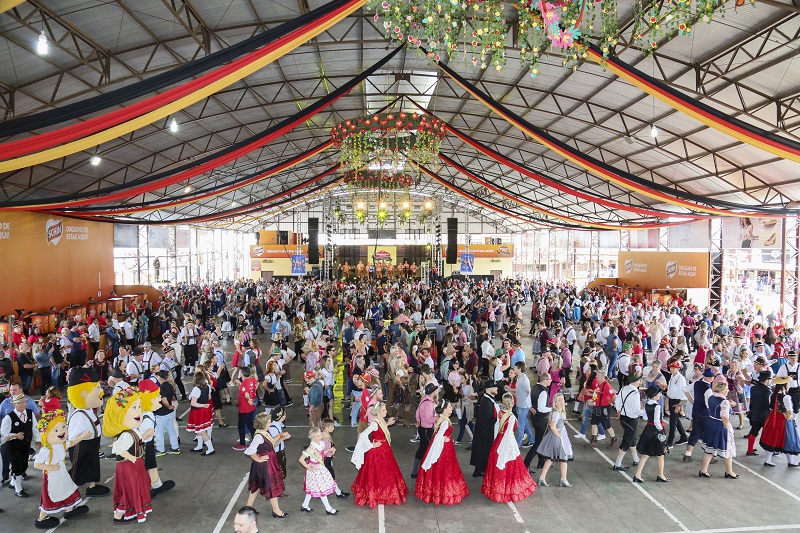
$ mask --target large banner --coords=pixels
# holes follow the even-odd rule
[[[470,244],[469,251],[475,258],[509,258],[513,257],[514,248],[513,244],[490,245],[482,244]],[[457,247],[459,256],[464,253],[464,245],[459,244]],[[447,245],[442,245],[442,257],[445,258]]]
[[[460,274],[465,275],[472,274],[474,273],[475,255],[471,253],[464,253],[460,255]]]
[[[648,229],[646,230],[642,230],[630,231],[629,236],[629,249],[657,249],[659,240],[659,229]]]
[[[618,284],[630,287],[638,286],[642,289],[649,290],[669,287],[674,288],[709,288],[709,254],[705,252],[666,252],[620,251],[618,257]]]
[[[781,242],[782,220],[777,218],[723,218],[722,223],[722,244],[724,249],[749,248],[781,248]]]
[[[138,248],[138,225],[118,224],[114,224],[114,247],[123,248]]]
[[[705,220],[674,226],[668,228],[668,246],[670,250],[687,249],[709,249],[709,244],[710,234],[709,221]]]
[[[291,260],[291,271],[292,275],[306,275],[306,255],[300,254],[293,254]]]
[[[296,245],[287,246],[279,245],[250,245],[250,258],[285,258],[290,259],[296,252]],[[304,244],[301,248],[301,253],[307,255],[308,251],[308,246]],[[318,246],[320,258],[324,256],[324,250],[322,246]]]

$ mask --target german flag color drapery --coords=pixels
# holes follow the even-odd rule
[[[800,162],[800,143],[777,135],[727,115],[705,104],[674,89],[615,57],[604,58],[601,50],[594,45],[590,45],[587,51],[589,58],[628,82],[675,109],[718,131],[726,134],[744,143],[761,149],[785,159]]]
[[[440,61],[436,64],[468,93],[521,131],[552,151],[577,164],[591,173],[611,182],[659,201],[678,206],[694,212],[702,212],[718,216],[753,217],[800,216],[800,210],[765,206],[759,210],[754,210],[752,206],[717,200],[711,206],[708,198],[695,194],[671,188],[665,185],[648,181],[625,171],[620,170],[598,159],[583,153],[575,149],[517,115],[466,80]]]
[[[0,172],[7,172],[49,161],[91,148],[145,126],[166,117],[199,101],[259,70],[273,61],[328,29],[365,4],[366,0],[353,0],[340,8],[296,30],[265,47],[200,78],[145,101],[82,123],[41,135],[16,141],[0,146],[4,160],[0,162]],[[41,149],[46,146],[53,146],[54,141],[61,145],[51,148]],[[77,135],[78,139],[63,144],[65,139],[75,139]],[[88,136],[85,131],[98,131]]]

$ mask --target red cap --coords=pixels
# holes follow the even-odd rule
[[[150,379],[145,379],[138,382],[138,388],[140,392],[154,392],[159,390],[159,386]]]

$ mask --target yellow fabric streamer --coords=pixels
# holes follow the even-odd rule
[[[255,72],[328,29],[364,5],[367,0],[360,0],[347,9],[322,24],[317,25],[288,42],[280,48],[203,88],[163,107],[116,126],[81,139],[53,148],[0,163],[0,173],[16,170],[43,163],[82,151],[127,134],[183,109],[221,90]]]
[[[0,13],[2,13],[9,10],[26,1],[27,0],[0,0]]]

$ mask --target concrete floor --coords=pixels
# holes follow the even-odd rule
[[[480,494],[480,479],[473,479],[466,444],[456,450],[472,494],[458,507],[440,507],[423,504],[413,496],[413,483],[409,476],[416,445],[409,442],[413,429],[397,426],[392,432],[394,451],[411,493],[405,505],[372,510],[355,506],[351,500],[330,499],[342,514],[327,517],[320,500],[312,500],[313,515],[298,512],[302,499],[302,471],[296,461],[306,441],[306,415],[296,404],[288,409],[288,430],[294,437],[287,444],[289,475],[285,483],[290,497],[280,500],[281,508],[291,516],[283,521],[271,518],[269,502],[259,497],[260,531],[305,532],[324,527],[327,533],[428,531],[447,533],[498,531],[516,533],[562,531],[624,532],[739,531],[800,531],[800,471],[786,469],[784,456],[776,458],[777,468],[763,467],[763,457],[744,457],[746,446],[745,431],[736,432],[739,455],[733,469],[743,476],[737,480],[723,479],[723,464],[711,465],[712,480],[697,478],[701,453],[696,449],[694,464],[681,463],[682,446],[666,457],[666,474],[673,481],[668,484],[655,483],[655,465],[652,459],[645,469],[643,486],[631,483],[632,469],[625,474],[610,469],[617,450],[593,449],[574,439],[575,461],[570,464],[568,478],[575,488],[541,487],[530,498],[515,505],[496,504]],[[173,479],[178,486],[155,499],[147,523],[126,526],[139,532],[231,532],[235,511],[247,501],[243,480],[249,471],[250,460],[231,448],[237,438],[235,406],[225,406],[224,414],[231,428],[213,430],[217,454],[204,458],[188,452],[192,445],[183,430],[182,455],[158,458],[162,479]],[[19,500],[9,488],[0,490],[0,531],[20,533],[34,530],[42,474],[31,466],[28,471],[32,478],[23,484],[32,497]],[[111,497],[88,500],[90,513],[54,528],[59,531],[103,531],[113,528]],[[339,454],[335,463],[339,484],[347,493],[356,473],[344,448],[355,443],[355,428],[339,427],[334,435]],[[102,460],[103,479],[113,486],[114,461]],[[301,401],[300,385],[292,384],[290,391]],[[549,474],[550,485],[558,485],[558,472]],[[571,421],[570,434],[577,433],[578,421]]]

